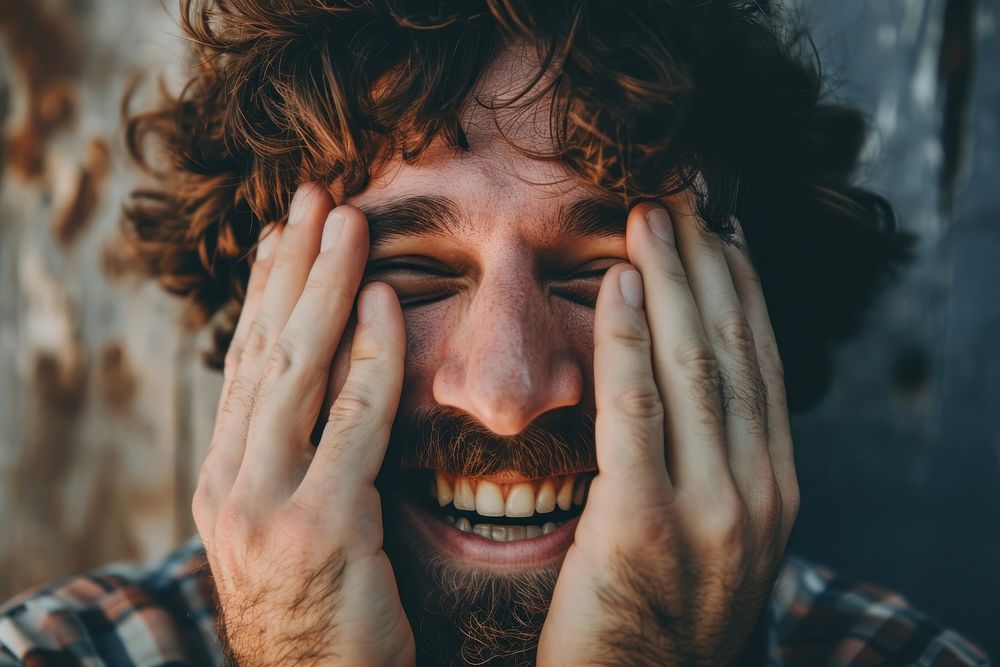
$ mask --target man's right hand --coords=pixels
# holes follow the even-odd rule
[[[390,563],[384,551],[380,499],[373,483],[380,468],[400,396],[405,350],[405,333],[399,301],[386,284],[368,284],[360,295],[348,375],[330,410],[318,448],[309,439],[324,400],[332,358],[345,332],[368,256],[368,227],[362,212],[350,206],[337,206],[320,185],[301,186],[291,203],[288,226],[270,230],[258,248],[243,309],[225,364],[225,379],[212,442],[203,465],[193,501],[193,512],[215,580],[229,653],[241,665],[302,664],[411,665],[416,661],[413,634],[402,608]]]

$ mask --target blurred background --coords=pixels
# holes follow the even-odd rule
[[[917,606],[1000,657],[1000,254],[1000,2],[986,0],[797,0],[794,4],[808,19],[836,98],[863,108],[875,126],[861,179],[893,200],[905,228],[920,234],[919,259],[906,277],[883,297],[863,336],[839,350],[837,383],[822,405],[793,421],[803,502],[791,549],[853,578],[873,581],[899,591]],[[0,567],[0,601],[31,585],[112,560],[150,557],[167,551],[194,532],[188,503],[210,430],[221,379],[199,363],[204,337],[181,330],[179,305],[152,286],[136,279],[118,236],[121,203],[137,177],[124,157],[120,104],[129,83],[141,75],[149,85],[160,75],[174,88],[183,81],[183,45],[171,14],[175,3],[156,0],[0,0]]]

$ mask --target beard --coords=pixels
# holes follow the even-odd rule
[[[426,471],[440,471],[474,478],[512,470],[530,478],[596,468],[593,419],[578,409],[559,410],[514,436],[496,436],[465,415],[449,409],[433,408],[417,412],[405,422],[395,424],[378,484],[385,507],[385,549],[393,565],[401,597],[417,643],[418,665],[533,665],[539,638],[552,596],[561,563],[518,569],[489,569],[470,567],[430,548],[413,525],[408,523],[394,503],[407,493],[419,493],[427,481]]]
[[[518,667],[534,664],[537,645],[558,575],[558,566],[502,574],[466,569],[439,555],[426,554],[419,560],[420,576],[399,577],[402,600],[416,638],[418,665],[481,665]]]

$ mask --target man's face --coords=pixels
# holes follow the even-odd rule
[[[408,343],[405,378],[397,419],[381,481],[387,546],[410,609],[438,610],[438,624],[465,625],[455,635],[477,634],[479,647],[454,647],[464,653],[503,654],[510,624],[533,634],[525,617],[543,615],[555,575],[569,545],[595,463],[593,447],[593,309],[604,271],[625,258],[624,223],[627,211],[617,200],[582,190],[561,165],[527,157],[511,146],[494,125],[492,112],[472,105],[464,125],[470,148],[458,152],[437,141],[416,164],[395,160],[360,194],[347,201],[365,211],[372,229],[372,245],[366,279],[384,281],[395,289],[403,307]],[[505,125],[504,133],[537,150],[551,150],[547,111],[536,107],[508,114],[516,125]],[[509,90],[528,74],[502,59],[484,82],[484,89]],[[335,362],[334,388],[347,373],[344,349]],[[444,631],[438,643],[452,644]],[[518,651],[516,640],[505,650]]]
[[[517,436],[536,420],[562,408],[591,407],[593,307],[604,271],[624,257],[624,211],[592,201],[585,193],[566,184],[535,185],[568,176],[552,166],[519,155],[499,142],[477,144],[471,136],[472,151],[457,154],[443,146],[433,148],[418,165],[394,165],[392,172],[351,201],[367,213],[374,232],[367,278],[389,283],[399,295],[407,325],[408,359],[401,414],[433,406],[461,411],[497,436]],[[587,223],[604,225],[597,231],[586,228]]]

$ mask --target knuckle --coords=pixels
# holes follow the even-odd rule
[[[288,341],[279,340],[275,342],[270,351],[262,373],[262,381],[268,384],[276,382],[286,375],[293,366],[294,360],[294,350]]]
[[[708,550],[718,553],[725,552],[737,554],[743,550],[750,517],[747,509],[741,498],[733,491],[727,494],[716,502],[706,517],[698,524],[702,542]]]
[[[247,330],[246,338],[241,350],[241,357],[249,361],[253,361],[261,356],[267,348],[267,344],[271,328],[266,319],[262,314],[258,314]]]
[[[739,316],[731,316],[715,323],[714,328],[715,335],[723,349],[740,359],[751,359],[756,357],[756,350],[753,332],[747,320]]]
[[[261,373],[260,385],[269,389],[284,382],[284,388],[294,391],[315,386],[327,377],[329,370],[329,363],[322,363],[320,358],[309,350],[295,344],[291,335],[284,335],[273,344]]]
[[[361,364],[353,363],[350,372],[350,376],[345,385],[349,389],[350,393],[363,395],[367,403],[376,404],[381,397],[392,391],[396,381],[392,379],[395,375],[386,360],[384,358],[377,360],[364,360]]]
[[[329,416],[329,421],[336,425],[351,424],[360,420],[370,413],[372,409],[372,400],[367,394],[356,387],[345,386],[331,406]]]
[[[355,336],[351,349],[351,355],[352,370],[355,364],[380,364],[388,358],[390,349],[386,340],[380,336]]]
[[[664,413],[663,403],[655,386],[645,382],[637,382],[625,388],[617,393],[615,400],[616,409],[625,416],[632,419],[653,421],[663,419]]]
[[[682,346],[677,349],[674,356],[677,364],[686,372],[689,378],[696,383],[717,387],[720,380],[720,364],[713,350],[708,344],[701,341]]]
[[[228,498],[221,506],[215,521],[215,535],[228,541],[233,540],[240,542],[250,542],[254,535],[250,518],[243,505],[232,498]]]
[[[274,258],[271,270],[272,273],[283,273],[296,270],[302,259],[302,251],[293,244],[280,243],[274,254]]]
[[[612,340],[618,345],[642,354],[649,355],[651,343],[648,329],[639,318],[621,318],[616,321],[611,333]]]

